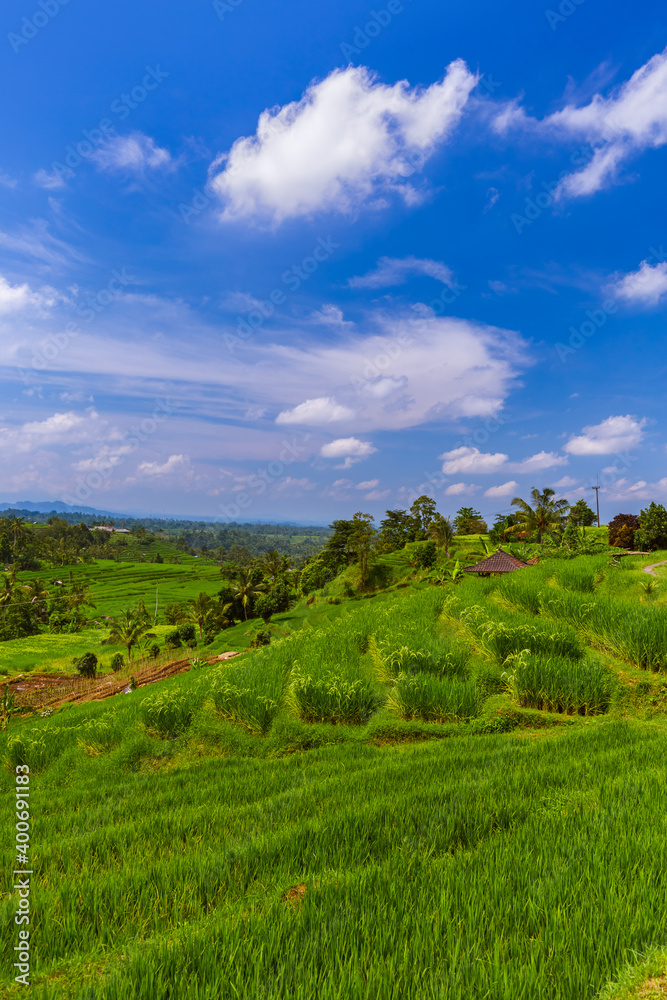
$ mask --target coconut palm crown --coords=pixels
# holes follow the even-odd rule
[[[531,504],[519,497],[515,497],[510,503],[517,508],[516,516],[526,531],[537,534],[537,540],[540,544],[544,534],[555,535],[562,529],[569,506],[568,502],[564,499],[555,500],[555,491],[550,488],[546,488],[541,491],[534,487],[530,492]]]

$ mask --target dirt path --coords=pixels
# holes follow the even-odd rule
[[[653,571],[655,567],[667,564],[667,559],[662,561],[658,562],[645,567],[643,567],[642,571],[654,577],[658,576]]]
[[[39,708],[55,708],[66,702],[76,703],[106,699],[122,692],[130,683],[128,675],[121,678],[111,673],[98,678],[87,680],[78,675],[67,675],[29,674],[18,676],[8,682],[10,691],[17,695],[17,705],[23,705]],[[173,676],[190,669],[190,659],[186,658],[160,665],[154,664],[135,668],[134,676],[139,688]],[[234,651],[207,658],[206,662],[210,664],[238,655]]]

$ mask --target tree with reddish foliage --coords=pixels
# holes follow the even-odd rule
[[[640,521],[639,516],[630,514],[618,514],[609,523],[609,545],[620,548],[634,549],[635,545],[635,534],[640,526]]]

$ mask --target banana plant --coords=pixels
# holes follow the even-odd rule
[[[0,720],[2,724],[2,730],[6,731],[11,717],[21,712],[21,708],[15,705],[16,695],[9,693],[9,684],[5,684],[3,690],[2,696],[0,699]]]

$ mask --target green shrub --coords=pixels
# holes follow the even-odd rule
[[[189,646],[196,644],[196,632],[195,625],[191,623],[180,624],[177,630],[181,640]]]
[[[160,653],[160,648],[158,643],[154,643],[149,646],[147,651],[149,656],[154,659],[158,657]]]
[[[123,668],[125,661],[122,653],[118,652],[112,656],[110,664],[112,670],[115,672]]]
[[[95,653],[89,652],[85,652],[82,656],[74,658],[72,662],[81,676],[88,678],[93,678],[97,675],[98,659]]]
[[[421,674],[400,674],[388,700],[388,707],[402,719],[441,723],[470,720],[479,714],[480,700],[475,681],[444,678],[423,673]]]
[[[271,643],[271,633],[267,630],[259,630],[256,634],[251,643],[251,648],[258,649]]]
[[[144,699],[140,706],[140,716],[148,731],[152,731],[164,738],[173,738],[178,736],[188,728],[192,720],[195,707],[192,693],[176,688],[160,692]]]
[[[173,649],[180,648],[182,645],[180,630],[178,628],[168,632],[165,638],[165,649]]]

